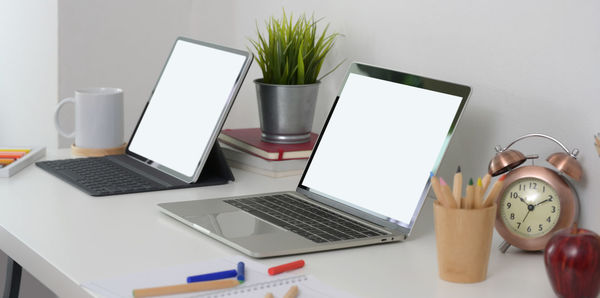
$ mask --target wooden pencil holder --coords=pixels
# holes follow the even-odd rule
[[[496,212],[496,204],[490,207],[477,209],[461,209],[447,208],[435,201],[434,206],[434,216],[439,275],[441,279],[452,282],[461,283],[473,283],[482,281],[486,279],[487,271]]]

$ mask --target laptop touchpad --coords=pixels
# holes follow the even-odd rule
[[[205,215],[187,219],[202,227],[207,229],[212,233],[218,234],[228,238],[237,238],[269,233],[280,231],[280,229],[273,225],[242,211],[235,211],[231,212],[226,212],[222,213]]]

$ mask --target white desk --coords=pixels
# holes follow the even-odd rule
[[[36,167],[30,166],[10,179],[0,179],[0,249],[21,265],[60,297],[86,297],[91,295],[80,287],[81,283],[136,272],[240,254],[239,252],[207,237],[160,213],[156,207],[156,203],[295,189],[299,176],[274,179],[234,169],[236,181],[227,185],[96,198],[87,195]],[[541,253],[525,253],[511,247],[507,255],[503,255],[495,248],[502,242],[495,234],[487,281],[475,284],[454,284],[438,279],[431,202],[427,202],[412,238],[405,242],[301,255],[306,262],[304,273],[312,274],[325,283],[363,297],[550,297],[554,295],[546,276]],[[298,256],[257,260],[269,266],[301,258]],[[69,151],[48,152],[48,159],[69,157]]]

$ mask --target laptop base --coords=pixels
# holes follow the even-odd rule
[[[398,230],[380,235],[354,239],[320,242],[316,242],[298,234],[285,229],[267,220],[258,217],[225,201],[249,198],[257,195],[247,195],[247,196],[162,203],[157,205],[161,212],[188,226],[253,258],[264,258],[340,249],[345,248],[378,244],[398,242],[406,239],[406,235],[400,234]],[[259,195],[264,196],[270,196],[285,195],[302,196],[294,192],[278,192]]]

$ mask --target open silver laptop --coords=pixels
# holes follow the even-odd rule
[[[437,169],[466,104],[470,87],[357,63],[352,63],[342,88],[334,104],[297,187],[296,191],[158,204],[161,211],[195,229],[251,256],[257,258],[327,250],[405,240],[410,233],[428,192],[430,172]]]

